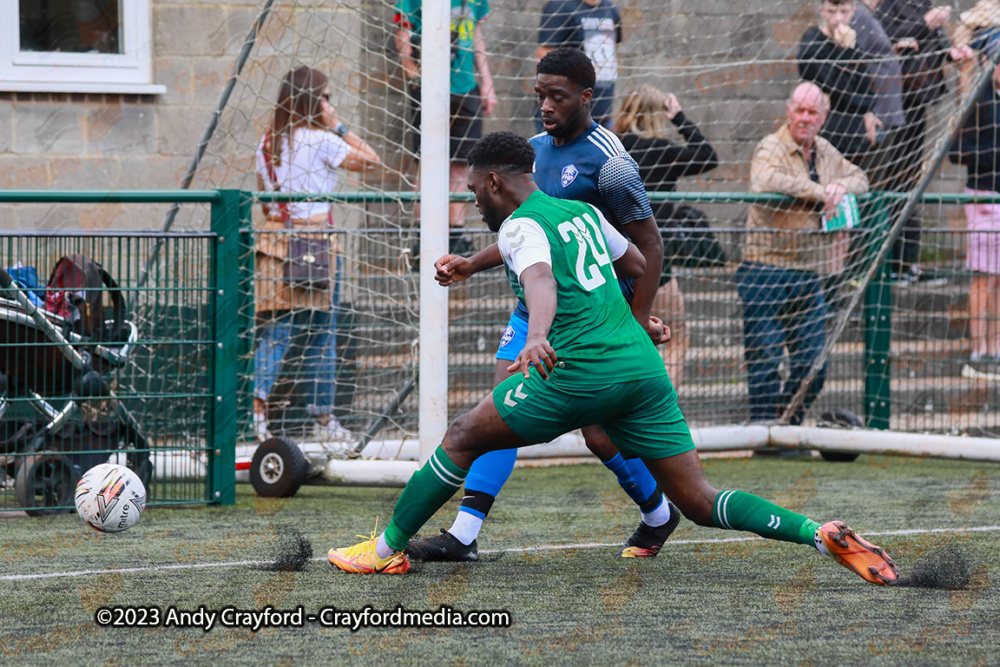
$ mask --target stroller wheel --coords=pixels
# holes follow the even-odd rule
[[[293,497],[307,477],[309,465],[303,454],[297,445],[283,438],[273,437],[258,446],[254,454],[250,469],[250,480],[256,492],[263,497]]]
[[[52,452],[40,452],[27,457],[21,465],[15,479],[15,494],[29,516],[41,516],[68,513],[73,510],[75,489],[80,476],[79,472],[68,457]]]

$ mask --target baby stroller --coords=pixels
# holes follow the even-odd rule
[[[33,285],[19,285],[6,270],[0,268],[0,480],[7,489],[12,485],[20,506],[33,516],[71,511],[77,481],[88,468],[106,461],[115,450],[126,449],[126,461],[148,487],[153,470],[149,447],[138,424],[114,392],[116,370],[124,367],[139,335],[136,326],[125,318],[126,304],[116,283],[100,264],[83,255],[71,255],[58,260],[46,290],[32,289]],[[10,414],[15,407],[30,406],[38,416]],[[105,318],[104,292],[111,298],[111,318]],[[110,414],[101,416],[109,406]]]

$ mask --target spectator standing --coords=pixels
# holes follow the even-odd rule
[[[798,71],[803,79],[815,83],[830,97],[830,109],[822,134],[837,150],[851,161],[857,163],[876,145],[878,128],[881,124],[872,110],[875,105],[875,97],[865,55],[857,46],[857,34],[849,25],[855,10],[854,0],[823,0],[819,10],[821,24],[807,29],[799,45],[797,56]]]
[[[862,0],[856,3],[849,25],[856,33],[856,48],[866,55],[866,63],[872,78],[872,89],[875,96],[875,100],[872,111],[880,123],[877,129],[877,141],[880,146],[889,143],[888,139],[896,134],[892,130],[905,125],[905,116],[902,104],[902,75],[901,66],[890,39],[876,17],[873,11],[879,0]],[[870,156],[880,155],[885,151],[869,152]],[[873,183],[880,182],[870,174],[868,174]]]
[[[991,56],[1000,39],[1000,0],[979,0],[971,9],[960,14],[960,21],[952,33],[953,41],[957,47],[967,46]],[[960,92],[963,97],[970,94],[974,79],[976,59],[970,58],[962,63],[962,69],[960,79]]]
[[[467,155],[483,132],[483,118],[492,115],[497,99],[487,57],[481,23],[489,13],[488,0],[451,0],[450,147],[449,192],[466,192],[468,170]],[[422,0],[399,0],[394,18],[397,28],[394,34],[394,43],[400,56],[411,99],[411,112],[410,124],[416,128],[411,147],[418,156],[420,151],[420,70],[417,50],[422,27]],[[471,250],[471,244],[462,234],[465,222],[466,203],[452,201],[449,206],[450,251],[460,254]]]
[[[648,190],[663,192],[675,191],[677,179],[710,171],[718,166],[718,154],[695,124],[688,119],[675,95],[665,93],[651,86],[643,85],[630,93],[625,97],[614,127],[624,147],[637,163],[642,181]],[[675,388],[680,388],[683,380],[684,364],[689,341],[683,295],[672,271],[669,257],[665,254],[660,282],[652,311],[661,316],[671,331],[671,340],[662,350],[667,369]],[[653,215],[661,229],[674,215],[674,206],[669,202],[653,203]],[[684,144],[675,143],[664,137],[668,122],[674,125],[684,139]]]
[[[338,292],[336,281],[337,254],[334,242],[329,255],[329,285],[314,290],[287,280],[286,269],[290,251],[289,227],[298,232],[330,233],[333,222],[330,202],[296,202],[287,204],[261,204],[265,215],[255,239],[255,303],[257,346],[255,353],[254,419],[255,435],[262,441],[270,437],[265,406],[290,348],[303,350],[300,379],[309,401],[308,412],[315,420],[314,436],[322,440],[339,440],[348,434],[333,415],[336,315]],[[270,130],[260,139],[255,158],[259,190],[289,192],[329,192],[336,189],[338,168],[359,172],[380,165],[380,158],[370,146],[346,128],[329,102],[330,92],[326,76],[317,70],[302,66],[286,74],[280,86]]]
[[[611,129],[614,94],[618,75],[617,45],[622,42],[622,33],[620,12],[610,0],[549,0],[543,8],[535,58],[536,62],[553,50],[560,47],[570,47],[582,49],[594,65],[596,78],[591,105],[591,116],[600,124]],[[536,113],[536,128],[541,133],[540,116]]]
[[[819,210],[832,215],[845,193],[862,194],[868,190],[868,179],[860,168],[846,160],[829,141],[817,136],[826,119],[829,106],[820,87],[808,82],[797,85],[786,105],[786,123],[758,143],[751,161],[751,191],[778,193],[794,197],[796,202],[784,206],[750,205],[743,261],[734,277],[744,310],[744,338],[751,421],[767,421],[779,418],[825,345],[823,277],[843,271],[847,242],[846,232],[823,232]],[[825,365],[809,385],[804,401],[790,421],[798,425],[824,385],[826,370]],[[789,376],[783,386],[778,369],[786,346],[789,354]]]
[[[871,76],[874,99],[872,111],[874,122],[866,114],[866,131],[870,133],[874,128],[874,135],[868,134],[871,144],[863,155],[847,158],[863,169],[869,177],[871,188],[877,190],[887,188],[894,177],[893,155],[902,135],[905,118],[902,102],[902,71],[892,43],[873,11],[880,0],[861,0],[855,3],[849,25],[856,32],[856,46],[866,57],[866,65]],[[848,260],[850,277],[856,279],[864,272],[865,264],[863,256],[871,251],[862,246],[869,241],[868,236],[858,235]],[[880,205],[876,201],[860,204],[862,221],[874,220],[872,205]],[[828,294],[837,291],[843,282],[839,279],[828,285]],[[833,305],[840,305],[837,299]]]
[[[879,185],[896,192],[905,192],[913,189],[920,180],[926,134],[927,111],[930,105],[945,94],[946,88],[943,66],[947,58],[957,61],[968,59],[973,53],[968,46],[953,49],[943,29],[951,16],[951,6],[932,7],[930,0],[881,0],[874,3],[874,13],[890,39],[899,58],[903,77],[903,91],[902,98],[905,120],[894,145],[888,147],[889,182]],[[903,282],[914,282],[922,277],[919,261],[920,230],[915,219],[904,221],[904,230],[893,247],[890,262],[890,270],[894,277]]]
[[[970,362],[963,368],[962,376],[1000,382],[1000,203],[977,202],[964,205],[969,233],[967,239],[966,268],[972,272],[969,302],[971,347]],[[996,66],[992,74],[993,83],[980,98],[951,149],[950,160],[967,166],[966,193],[996,196],[1000,193],[1000,82],[1000,66]]]

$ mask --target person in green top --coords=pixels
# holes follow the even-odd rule
[[[675,392],[653,343],[632,315],[617,283],[618,271],[625,277],[641,275],[646,265],[640,252],[611,227],[596,208],[586,203],[552,198],[537,190],[532,173],[535,152],[528,141],[510,132],[496,132],[483,137],[470,153],[469,187],[488,227],[498,234],[498,245],[514,292],[525,302],[529,315],[526,345],[508,370],[514,372],[474,409],[456,418],[428,462],[411,477],[395,506],[391,522],[381,535],[348,547],[330,549],[327,557],[333,565],[346,572],[400,574],[410,570],[404,550],[410,538],[462,485],[471,463],[488,451],[540,443],[582,426],[600,424],[627,458],[641,457],[658,484],[687,518],[700,525],[751,532],[767,538],[809,545],[875,584],[892,584],[899,575],[893,562],[882,549],[866,541],[840,520],[822,524],[744,491],[714,489],[705,476]]]
[[[450,157],[449,181],[451,193],[464,191],[468,170],[466,158],[473,145],[482,135],[483,127],[482,117],[490,117],[497,103],[497,99],[487,57],[481,23],[489,12],[488,0],[451,0]],[[411,111],[409,123],[416,130],[411,136],[411,146],[414,153],[420,155],[420,73],[418,49],[422,27],[422,0],[399,0],[396,8],[394,42],[400,56],[411,99]],[[449,224],[452,229],[450,249],[462,253],[471,251],[471,244],[461,234],[465,219],[466,205],[462,202],[452,202],[449,206]]]

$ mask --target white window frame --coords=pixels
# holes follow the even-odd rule
[[[150,0],[122,0],[122,17],[124,54],[59,53],[51,52],[20,52],[19,0],[0,0],[0,91],[31,92],[164,94],[167,86],[152,83],[151,55],[152,51],[152,37],[150,27]]]

